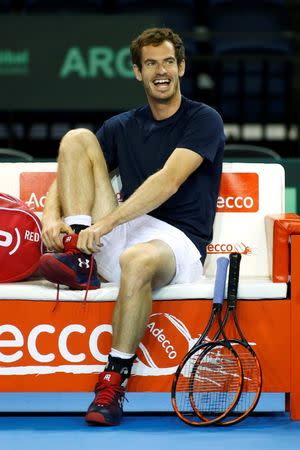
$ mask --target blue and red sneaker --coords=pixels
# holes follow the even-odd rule
[[[95,289],[100,288],[100,280],[97,273],[97,266],[93,256],[83,253],[77,249],[78,234],[70,234],[63,237],[64,253],[46,253],[41,256],[39,265],[39,269],[42,276],[49,281],[59,285],[65,285],[74,290]]]
[[[99,375],[99,380],[95,387],[95,397],[93,401],[90,405],[86,414],[85,419],[89,424],[96,425],[119,425],[123,415],[123,403],[125,394],[125,390],[121,384],[121,373],[105,371]]]

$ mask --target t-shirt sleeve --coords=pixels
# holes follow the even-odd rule
[[[116,169],[118,165],[117,156],[117,148],[115,140],[115,132],[113,124],[106,120],[97,132],[96,135],[102,149],[109,171]]]
[[[208,108],[204,113],[200,110],[193,113],[185,130],[177,146],[179,148],[186,148],[195,152],[212,162],[214,161],[219,146],[225,142],[224,129],[223,122],[220,115],[212,108]]]

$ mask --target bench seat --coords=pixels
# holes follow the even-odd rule
[[[16,283],[5,283],[1,284],[0,299],[10,300],[25,300],[52,301],[56,301],[57,291],[56,286],[45,280],[30,280]],[[170,285],[154,291],[154,300],[195,299],[209,299],[213,298],[214,278],[203,277],[199,282],[193,283]],[[287,296],[287,283],[274,283],[267,277],[260,278],[241,278],[239,286],[239,299],[249,299],[253,300],[260,299],[285,299]],[[116,300],[118,293],[118,286],[113,283],[103,283],[100,289],[89,291],[88,296],[88,301],[92,302],[105,301],[112,301]],[[63,286],[60,287],[59,298],[63,301],[82,301],[85,295],[85,291],[73,291]]]
[[[264,394],[285,393],[285,406],[293,419],[300,420],[300,364],[299,353],[300,331],[299,323],[300,311],[300,216],[285,214],[284,195],[285,180],[283,167],[278,164],[224,163],[212,244],[208,245],[203,277],[198,283],[171,285],[154,291],[153,309],[142,341],[137,351],[137,356],[128,385],[128,393],[169,393],[175,371],[182,358],[198,339],[210,315],[217,258],[235,251],[243,254],[238,295],[239,299],[237,311],[241,328],[247,339],[254,347],[262,366]],[[105,367],[111,344],[114,303],[118,294],[118,287],[112,283],[103,283],[102,288],[88,292],[87,302],[83,302],[86,292],[72,291],[61,285],[58,303],[56,286],[44,280],[33,278],[26,281],[0,284],[0,380],[2,393],[54,393],[92,393],[99,372]],[[37,215],[41,216],[48,189],[55,176],[56,163],[2,163],[0,167],[0,191],[21,198]],[[114,190],[119,193],[119,179],[113,179]]]

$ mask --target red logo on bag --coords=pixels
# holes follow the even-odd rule
[[[42,252],[41,229],[41,225],[38,217],[34,215],[24,203],[18,199],[5,194],[0,194],[0,263],[1,267],[0,276],[0,282],[10,282],[24,279],[32,274],[37,268],[40,256]]]
[[[44,208],[45,202],[49,188],[56,177],[56,172],[24,172],[20,174],[20,197],[27,205],[30,209],[36,212],[41,212]]]
[[[259,208],[259,178],[257,173],[223,173],[221,180],[220,190],[217,202],[217,212],[257,212]]]

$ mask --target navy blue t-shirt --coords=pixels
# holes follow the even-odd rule
[[[182,97],[180,108],[173,116],[163,120],[155,120],[148,105],[117,115],[104,122],[103,126],[97,131],[97,137],[103,150],[109,170],[119,168],[122,184],[122,193],[124,201],[152,174],[161,169],[173,151],[177,148],[186,148],[195,152],[205,159],[198,169],[190,175],[173,196],[160,206],[149,214],[170,224],[181,230],[189,237],[199,250],[204,261],[207,244],[211,242],[218,193],[222,168],[223,153],[225,140],[222,120],[219,114],[212,108],[204,104]]]

